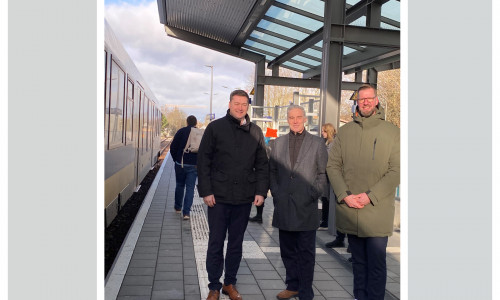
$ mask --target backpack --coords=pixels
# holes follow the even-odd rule
[[[191,130],[183,152],[181,163],[182,168],[183,166],[183,159],[184,153],[197,153],[204,133],[204,129],[196,128],[191,126]]]
[[[184,149],[184,153],[197,153],[204,133],[204,129],[194,128],[196,127],[191,127],[191,130],[187,141]]]

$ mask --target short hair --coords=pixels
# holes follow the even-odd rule
[[[334,137],[336,133],[335,127],[330,123],[324,123],[326,124],[322,125],[322,130],[324,130],[327,134],[327,140],[329,143],[332,142]]]
[[[187,117],[187,125],[193,127],[197,125],[197,120],[195,116],[191,115]]]
[[[375,98],[377,95],[377,91],[376,87],[369,84],[363,84],[362,86],[358,88],[357,93],[358,96],[356,97],[359,97],[359,92],[363,90],[370,89],[372,89],[374,92]]]
[[[306,113],[304,107],[300,105],[290,104],[292,105],[288,106],[287,111],[287,119],[289,115],[289,112],[294,109],[300,109],[302,111],[304,118],[306,115]]]
[[[239,90],[239,89],[237,90],[233,90],[235,91],[231,92],[230,97],[230,102],[233,98],[233,96],[243,96],[247,98],[249,104],[250,100],[249,102],[250,99],[248,93],[243,90]]]

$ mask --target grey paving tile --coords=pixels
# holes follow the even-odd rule
[[[184,299],[184,294],[183,290],[155,290],[157,291],[152,291],[151,300],[180,300]]]
[[[338,276],[334,277],[335,281],[337,281],[340,285],[345,286],[352,285],[353,283],[353,277],[352,275],[350,276]]]
[[[132,259],[129,264],[129,267],[136,268],[148,268],[155,267],[156,265],[156,260],[148,259]]]
[[[320,262],[316,262],[316,266],[320,265],[319,266],[324,269],[339,268],[344,268],[344,265],[339,262],[335,261],[318,261]]]
[[[163,272],[157,271],[155,275],[155,280],[162,281],[171,280],[175,280],[182,281],[183,275],[182,271],[174,272]]]
[[[158,252],[158,256],[167,256],[178,257],[182,257],[182,251],[180,250],[159,250]]]
[[[151,295],[152,287],[150,286],[122,286],[119,291],[118,296],[123,296],[127,295],[132,296],[146,296]]]
[[[122,285],[135,286],[147,285],[152,286],[153,282],[154,276],[150,275],[146,276],[126,275],[123,280]]]
[[[264,279],[281,279],[281,278],[277,271],[261,271],[257,270],[252,272],[255,278],[259,280]]]
[[[314,281],[329,281],[333,280],[332,276],[329,274],[325,272],[314,272]]]
[[[200,289],[199,285],[194,285],[184,284],[184,293],[185,295],[200,294]]]
[[[180,257],[168,256],[160,256],[159,258],[158,256],[157,263],[160,264],[165,264],[178,263],[182,260],[181,259]]]
[[[149,300],[152,298],[148,295],[146,296],[120,296],[115,299],[117,300]]]
[[[351,296],[347,291],[343,290],[329,290],[325,291],[321,291],[322,295],[327,298],[350,298]]]
[[[185,294],[184,299],[185,300],[199,300],[201,299],[201,295],[199,294]]]
[[[199,286],[199,281],[198,276],[186,275],[184,277],[184,284],[189,285],[194,285],[198,284]]]
[[[387,266],[387,270],[388,270],[398,275],[400,275],[400,267],[398,266]]]
[[[340,284],[335,281],[317,281],[313,283],[314,286],[323,293],[323,291],[330,291],[335,290],[333,291],[343,290],[343,289]]]
[[[156,260],[157,256],[157,253],[134,253],[131,259],[134,260]]]
[[[238,274],[237,277],[237,284],[257,284],[257,282],[254,277],[253,275],[248,275]]]
[[[252,271],[247,267],[240,267],[237,274],[239,275],[242,274],[240,275],[245,275],[252,274]]]
[[[247,258],[246,260],[245,258],[246,263],[250,265],[251,264],[269,264],[269,261],[266,259],[253,259]]]
[[[179,238],[173,238],[165,239],[161,239],[160,244],[160,245],[163,244],[182,244],[182,240],[179,236]]]
[[[265,300],[265,297],[261,294],[241,294],[242,298],[246,300]]]
[[[256,284],[237,284],[236,287],[240,294],[245,295],[261,295],[262,293],[258,285]]]
[[[133,268],[129,267],[127,270],[126,275],[136,275],[141,276],[150,275],[154,275],[155,271],[155,268]]]
[[[162,250],[181,250],[182,248],[182,244],[163,243],[162,243],[160,243],[159,249]]]
[[[259,263],[257,264],[249,264],[249,267],[252,271],[257,270],[275,270],[275,269],[271,264],[267,263],[268,264]]]
[[[197,275],[198,273],[197,274],[197,269],[195,268],[184,268],[184,275],[188,276]]]
[[[387,283],[386,286],[386,290],[387,290],[399,298],[400,298],[400,284],[398,283]]]
[[[134,252],[135,253],[157,253],[158,251],[158,247],[135,247]]]
[[[337,276],[353,276],[352,272],[343,268],[337,268],[333,269],[324,269],[326,272],[335,278]]]
[[[276,300],[276,295],[282,291],[283,290],[262,290],[264,296],[266,300]],[[292,299],[296,299],[295,296],[294,298],[290,298]]]
[[[168,264],[157,264],[157,271],[164,272],[181,272],[183,269],[183,265],[181,264],[175,263],[170,263]]]
[[[139,236],[138,238],[138,242],[147,241],[154,241],[158,242],[160,241],[160,237],[158,236],[159,237],[154,236],[156,237],[151,237]]]
[[[186,259],[184,256],[183,261],[184,268],[185,267],[192,268],[196,268],[196,261],[193,259]]]
[[[153,291],[162,290],[182,290],[184,285],[182,280],[155,280],[154,283],[153,287]]]
[[[282,290],[286,288],[286,286],[283,280],[279,279],[275,280],[271,279],[267,279],[265,280],[257,280],[259,287],[263,290],[273,290],[280,289]]]

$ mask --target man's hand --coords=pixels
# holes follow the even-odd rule
[[[204,202],[207,206],[212,207],[216,204],[215,199],[213,194],[208,196],[203,197],[203,200]]]
[[[253,204],[256,206],[261,206],[264,202],[264,197],[260,195],[255,195],[255,198]]]
[[[356,195],[348,195],[350,196],[346,196],[343,200],[349,207],[354,208],[362,208],[365,206],[360,203],[359,204],[358,197],[360,196]]]
[[[370,203],[370,200],[366,193],[362,193],[354,196],[358,197],[356,199],[356,200],[358,204],[364,206]]]

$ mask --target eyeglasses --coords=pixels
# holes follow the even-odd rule
[[[369,103],[373,102],[376,97],[376,96],[374,97],[370,97],[357,99],[358,102],[363,102],[367,101]]]

